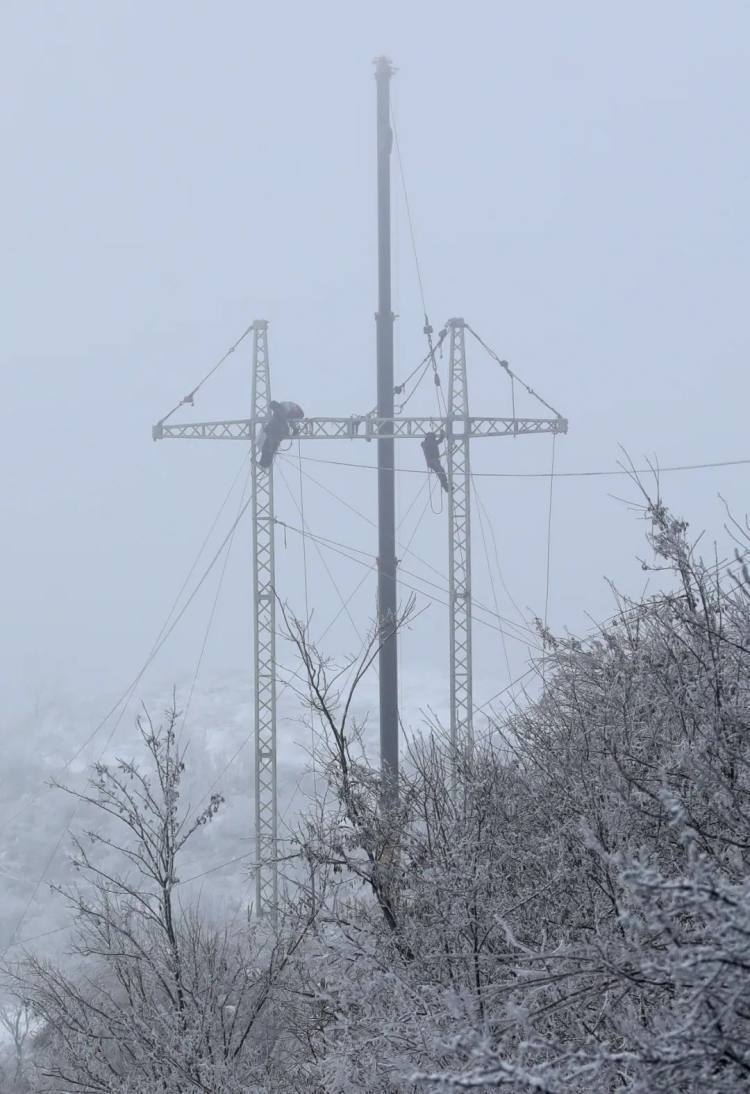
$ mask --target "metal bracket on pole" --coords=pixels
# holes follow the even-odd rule
[[[260,917],[270,914],[274,919],[278,903],[277,831],[275,615],[273,467],[261,468],[255,455],[262,423],[270,417],[270,377],[268,353],[267,320],[257,320],[253,326],[252,423],[251,431],[253,547],[255,698],[255,811],[256,835],[256,913]]]
[[[473,739],[471,565],[470,509],[470,450],[471,422],[469,418],[465,349],[465,320],[456,318],[449,321],[450,339],[449,391],[447,429],[449,545],[450,688],[451,742],[454,747],[465,748],[471,745]]]

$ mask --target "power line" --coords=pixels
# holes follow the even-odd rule
[[[340,603],[345,610],[359,641],[362,642],[362,637],[355,621],[351,613],[345,603],[343,596],[336,580],[321,553],[317,543],[318,537],[311,534],[305,526],[303,520],[303,526],[301,530],[303,537],[307,534],[313,542],[320,559],[336,592]],[[282,469],[278,469],[285,487],[299,515],[301,516],[301,511],[291,490]],[[276,520],[273,522],[284,526],[284,522]]]
[[[229,499],[241,475],[247,455],[245,455],[220,506],[176,595],[153,644],[145,664],[137,675],[123,691],[117,700],[79,747],[59,769],[55,777],[60,778],[80,756],[103,728],[118,708],[124,704],[119,716],[117,725],[121,719],[136,686],[183,614],[187,604],[171,627],[167,630],[175,609],[187,586],[219,521]],[[35,804],[39,799],[39,794],[26,803],[9,818],[3,822],[6,827],[11,824],[30,806]],[[188,603],[192,600],[216,561],[216,555],[193,593]]]
[[[484,554],[494,603],[496,612],[499,616],[499,605],[494,580],[492,573],[483,520],[482,509],[478,506],[479,525]],[[501,631],[501,642],[509,680],[511,675],[510,663],[504,631]],[[471,485],[476,499],[477,495],[476,486],[472,479]]]
[[[319,640],[322,641],[339,619],[353,599],[376,568],[373,564],[367,567],[367,571],[346,599],[345,604],[341,605],[322,633]],[[250,743],[249,735],[243,741],[216,777],[206,793],[203,800],[208,798],[225,774],[235,762],[241,753]],[[290,682],[284,682],[277,695],[277,699],[281,698],[287,689],[292,686]],[[299,669],[296,674],[297,679],[302,680],[302,673]]]
[[[472,476],[476,478],[521,479],[550,479],[601,477],[630,477],[634,474],[642,475],[697,471],[701,470],[750,465],[750,457],[745,458],[690,464],[637,468],[633,470],[606,470],[523,472],[472,472]],[[311,457],[301,457],[307,462],[313,462],[333,466],[372,471],[377,470],[376,465]],[[407,474],[430,475],[429,470],[418,468],[394,468],[399,474]]]
[[[513,606],[524,624],[525,624],[525,617],[509,588],[505,580],[502,567],[500,562],[498,545],[493,524],[491,520],[486,507],[483,502],[473,475],[472,480],[475,498],[479,510],[483,512],[489,528],[489,532],[492,543],[495,562],[501,584],[510,602]]]
[[[429,351],[429,362],[432,366],[438,413],[447,418],[447,411],[442,393],[442,387],[436,361],[436,349],[440,347],[446,335],[445,327],[440,333],[437,348],[433,341],[433,329],[428,316],[421,266],[419,258],[408,190],[406,182],[394,109],[391,104],[391,121],[399,171],[402,187],[412,249],[424,320],[423,332],[427,339]],[[425,370],[409,396],[400,406],[401,411],[418,388],[425,374]]]
[[[314,534],[308,528],[307,535],[312,541],[358,565],[372,565],[356,555],[361,555],[372,558],[368,551]],[[399,565],[399,572],[436,589],[447,596],[449,589]],[[507,632],[507,636],[523,644],[530,645],[530,638],[535,636],[531,628],[523,628],[512,620],[501,617],[504,623],[519,630],[524,629],[528,632],[525,636]],[[443,607],[449,607],[448,601],[441,600],[423,589],[401,579],[401,584],[408,589]],[[277,518],[274,522],[300,535],[301,529]],[[487,628],[498,631],[502,628],[478,616],[476,621]],[[475,602],[474,606],[496,619],[496,613],[491,609]],[[540,650],[539,646],[532,646],[536,649]]]
[[[185,590],[216,527],[219,523],[227,502],[231,497],[238,480],[242,474],[247,455],[244,455],[230,486],[226,492],[218,510],[215,515],[191,565],[184,580],[181,584],[167,613],[161,628],[155,639],[151,649],[153,653],[164,633],[178,603]],[[56,779],[63,775],[104,727],[122,702],[126,702],[132,693],[133,683],[131,682],[93,730],[82,744],[58,771]],[[34,805],[38,800],[38,796],[23,805],[20,811],[13,814],[4,825],[12,824],[28,805]]]
[[[502,688],[487,700],[479,706],[474,706],[474,713],[481,713],[494,703],[496,700],[523,681],[526,678],[536,672],[536,666],[532,665],[517,677]]]
[[[375,523],[368,517],[342,498],[334,491],[321,483],[308,473],[304,472],[305,476],[322,489],[330,496],[354,513],[371,526],[375,527]],[[411,542],[413,535],[406,547],[399,541],[398,545],[405,555],[409,555],[432,572],[444,582],[446,580],[443,574],[434,566],[411,549]],[[507,625],[533,633],[531,628],[524,624],[520,625],[507,617],[501,615],[497,617]],[[333,540],[328,540],[331,544],[371,557],[370,552]],[[428,580],[400,566],[400,571],[424,581],[430,584]],[[474,601],[475,606],[493,615],[493,611],[479,601]],[[447,592],[447,586],[436,586],[443,592]],[[326,538],[317,536],[322,542]],[[282,525],[285,523],[276,521]],[[299,529],[291,529],[299,532]],[[311,537],[313,533],[308,533]]]
[[[185,613],[212,570],[223,551],[252,500],[250,498],[241,508],[236,518],[197,584],[175,618],[154,646],[143,666],[132,682],[126,694],[128,699],[154,659]],[[14,938],[27,915],[66,836],[68,826],[75,817],[79,802],[70,815],[52,851],[11,935],[10,941],[3,952],[3,957],[13,943]],[[100,754],[100,761],[109,746],[118,727],[127,706],[127,702],[123,707],[109,734]],[[5,825],[12,823],[27,806],[23,806]],[[93,739],[93,733],[88,739]]]
[[[421,267],[419,259],[408,191],[406,184],[394,107],[391,102],[391,121],[399,171],[408,223],[412,251],[423,312],[426,318],[427,309],[426,308],[424,287]]]
[[[184,712],[181,721],[180,734],[184,731],[192,701],[196,684],[205,653],[216,612],[234,541],[236,530],[235,524],[224,558],[212,605],[207,622],[201,647],[192,679]],[[242,507],[251,473],[251,469],[249,467],[238,507]]]
[[[362,559],[353,557],[345,552],[351,552],[371,560],[372,556],[368,550],[336,540],[316,534],[307,529],[306,534],[313,542],[317,542],[355,563],[362,565]],[[515,628],[520,631],[525,631],[530,635],[535,633],[531,627],[517,623],[509,618],[495,612],[490,608],[480,602],[473,601],[474,606],[505,623],[507,626]],[[399,564],[399,571],[437,589],[447,595],[449,590],[445,584],[439,585],[427,578],[406,568]],[[276,517],[275,523],[282,527],[301,535],[303,530]],[[527,640],[514,635],[508,635],[520,641]],[[438,576],[445,582],[444,576],[437,571]],[[424,594],[422,590],[413,590]],[[414,587],[406,585],[409,589]]]
[[[309,626],[310,618],[308,586],[308,566],[306,538],[303,533],[302,543],[304,587],[305,615],[306,625]],[[303,529],[305,528],[304,505],[303,476],[303,472],[301,460],[301,441],[298,440],[297,445],[299,480],[300,516]]]

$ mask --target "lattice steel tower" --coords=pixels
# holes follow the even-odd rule
[[[448,324],[450,332],[450,358],[448,416],[445,429],[448,448],[449,581],[450,673],[450,718],[451,740],[454,745],[460,740],[469,745],[473,738],[471,568],[470,446],[471,424],[469,416],[465,345],[465,325],[463,319],[451,319]]]
[[[252,466],[253,586],[255,681],[255,812],[256,834],[256,905],[259,915],[267,908],[276,909],[278,901],[278,870],[274,867],[278,857],[277,832],[278,818],[276,764],[276,677],[275,642],[276,635],[273,478],[272,467],[263,469],[255,456],[258,446],[258,433],[269,416],[271,397],[267,321],[257,320],[253,325],[252,423],[251,440],[253,445]],[[259,864],[275,864],[264,868]]]
[[[295,438],[302,441],[345,440],[377,442],[379,491],[379,622],[395,609],[397,572],[393,512],[395,492],[394,441],[404,439],[421,440],[429,433],[446,435],[448,468],[450,723],[452,743],[465,746],[472,742],[472,636],[470,442],[477,439],[567,432],[567,421],[549,407],[555,416],[548,418],[471,417],[469,413],[464,319],[454,317],[446,325],[450,340],[447,416],[407,417],[393,413],[392,314],[390,310],[390,168],[391,143],[388,89],[393,69],[387,58],[376,61],[378,92],[378,202],[379,216],[378,407],[374,413],[344,417],[308,417],[295,422]],[[253,322],[252,407],[251,418],[189,423],[168,423],[165,417],[153,427],[153,438],[236,440],[253,445],[252,487],[254,611],[256,913],[275,915],[278,898],[277,839],[275,601],[273,466],[261,468],[256,457],[257,436],[269,419],[271,393],[267,321]],[[381,760],[386,788],[397,793],[398,729],[396,643],[394,635],[381,658]],[[181,403],[192,403],[193,392]]]

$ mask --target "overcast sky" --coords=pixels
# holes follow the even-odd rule
[[[665,465],[750,457],[747,429],[750,7],[744,2],[392,3],[3,2],[0,16],[2,255],[2,590],[0,654],[5,711],[29,711],[40,698],[101,703],[127,683],[142,662],[247,451],[239,444],[150,441],[151,424],[185,394],[255,317],[269,319],[274,393],[319,416],[367,411],[375,403],[374,312],[376,308],[373,57],[386,51],[399,69],[392,83],[401,148],[432,323],[460,314],[571,423],[557,445],[558,471],[614,469],[622,443],[637,461],[652,453]],[[630,593],[640,591],[642,526],[615,496],[635,496],[620,479],[562,478],[554,484],[549,609],[551,626],[583,629],[612,610],[605,574]],[[543,478],[477,479],[497,541],[503,576],[523,614],[544,613],[548,484]],[[305,463],[303,497],[310,529],[376,554],[375,531],[309,477],[374,519],[373,472]],[[201,679],[250,666],[250,527],[246,521],[237,534],[212,627]],[[694,526],[722,539],[720,491],[741,515],[748,509],[749,467],[663,476],[664,493]],[[397,375],[406,375],[424,352],[421,311],[401,196],[394,203]],[[446,610],[422,598],[427,611],[403,644],[403,675],[411,703],[429,701],[445,676]],[[237,418],[250,414],[249,344],[243,344],[181,418]],[[153,681],[183,681],[194,671],[216,589],[217,572],[151,669]],[[476,442],[472,462],[480,472],[539,472],[550,468],[549,437]],[[507,661],[497,632],[476,625],[477,701],[499,689],[529,654],[510,638]],[[469,344],[472,413],[510,413],[509,391],[498,369]],[[352,649],[372,612],[375,585],[370,578],[326,638],[334,652]],[[308,596],[319,634],[340,608],[339,598],[315,550],[308,544]],[[299,611],[305,603],[299,540],[291,533],[278,541],[278,587]],[[411,548],[446,573],[446,516],[427,507]],[[299,473],[293,450],[277,475],[277,515],[298,525]],[[302,455],[366,464],[375,458],[370,446],[338,442],[307,447]],[[407,540],[428,494],[406,511],[425,480],[407,472],[398,484]],[[478,521],[474,518],[475,597],[493,604]],[[322,552],[345,599],[365,572]],[[404,469],[420,468],[419,446],[401,444],[397,460]],[[222,536],[238,508],[243,473],[215,533]],[[427,385],[410,407],[430,412],[434,394]],[[500,612],[519,618],[496,576]]]

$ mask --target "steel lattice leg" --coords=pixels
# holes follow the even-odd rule
[[[262,422],[270,416],[270,378],[266,321],[255,321],[254,328],[252,395],[252,479],[255,683],[255,811],[256,833],[256,910],[258,916],[275,915],[278,895],[277,845],[276,717],[275,612],[273,471],[259,467],[257,459],[257,436]]]
[[[465,327],[463,319],[451,319],[448,324],[450,331],[450,367],[447,441],[448,445],[449,508],[449,583],[451,739],[454,746],[467,747],[473,740],[471,567],[470,508],[470,458],[469,439],[471,430],[469,418],[465,350]]]

